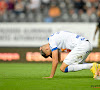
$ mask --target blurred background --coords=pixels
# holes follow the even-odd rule
[[[39,47],[44,44],[48,42],[47,39],[52,33],[63,30],[69,31],[80,34],[87,38],[91,42],[93,46],[93,50],[90,54],[86,60],[86,62],[92,62],[97,61],[95,62],[100,62],[100,0],[0,0],[0,62],[21,62],[48,61],[52,61],[52,59],[50,58],[45,59],[40,55],[39,51]],[[62,62],[66,56],[69,53],[65,54],[63,51],[62,56]],[[97,33],[94,32],[97,30]]]
[[[99,12],[100,8],[100,4],[99,0],[0,0],[0,22],[96,22],[97,20],[97,12]]]

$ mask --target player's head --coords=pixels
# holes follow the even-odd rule
[[[49,44],[46,44],[40,47],[40,51],[41,55],[45,58],[50,57],[48,56],[52,57],[52,54],[50,49]]]

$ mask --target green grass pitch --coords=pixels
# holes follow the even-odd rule
[[[62,73],[59,68],[61,64],[59,64],[55,74],[54,78],[50,79],[44,79],[41,77],[49,76],[51,72],[51,68],[52,64],[50,63],[0,63],[0,90],[92,90],[92,89],[94,90],[94,87],[98,87],[99,86],[100,88],[100,80],[94,80],[92,77],[92,72],[91,74],[90,70],[84,70],[76,72]]]

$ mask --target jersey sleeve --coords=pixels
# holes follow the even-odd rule
[[[49,38],[48,41],[49,39],[49,43],[51,51],[57,50],[58,48],[56,42],[54,38]]]

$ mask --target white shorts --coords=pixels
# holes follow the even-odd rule
[[[92,50],[92,46],[89,41],[81,41],[80,44],[77,45],[67,56],[63,62],[68,65],[75,64],[77,64],[81,62],[85,61],[85,60]]]

